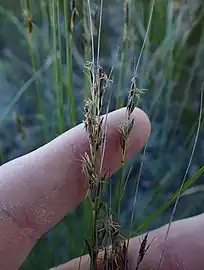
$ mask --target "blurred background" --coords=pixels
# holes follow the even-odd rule
[[[186,172],[196,138],[201,102],[201,91],[204,80],[204,5],[202,0],[190,1],[156,0],[150,30],[137,75],[138,88],[147,89],[138,106],[148,114],[152,123],[152,133],[146,148],[127,164],[128,179],[122,204],[121,221],[125,232],[130,222],[135,189],[139,176],[140,180],[134,220],[133,234],[142,224],[146,224],[140,232],[160,226],[167,223],[172,212],[173,204],[161,210],[156,217],[145,223],[145,220],[162,207],[179,188],[185,175],[187,182],[204,164],[204,126],[202,120],[196,147],[189,170]],[[24,0],[1,0],[0,9],[0,165],[8,161],[31,151],[46,143],[83,120],[83,105],[89,89],[89,81],[84,68],[85,61],[91,61],[90,27],[86,0],[71,1],[67,0]],[[138,58],[147,28],[152,4],[150,0],[127,1],[117,0],[104,0],[101,34],[101,43],[100,64],[108,74],[113,67],[112,77],[113,82],[107,92],[112,95],[110,111],[125,104],[134,72],[134,65]],[[84,233],[83,226],[87,219],[83,203],[74,212],[68,215],[52,230],[40,240],[21,269],[47,269],[81,254],[84,244]],[[187,217],[204,211],[204,177],[202,173],[181,196],[174,219]],[[100,8],[100,0],[91,0],[94,35],[94,39],[97,43]],[[113,191],[117,184],[118,174],[115,174],[111,182]],[[129,175],[129,167],[133,168]]]

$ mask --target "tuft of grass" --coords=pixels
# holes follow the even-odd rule
[[[90,2],[88,0],[88,5],[90,21],[90,26],[92,50],[92,62],[88,69],[91,75],[91,88],[90,95],[85,104],[84,112],[85,120],[84,119],[85,128],[89,135],[90,157],[86,152],[83,161],[83,170],[89,184],[89,188],[88,195],[90,199],[92,207],[91,238],[85,240],[91,260],[90,265],[90,269],[98,269],[102,266],[103,269],[125,269],[126,261],[126,254],[125,252],[126,244],[123,240],[120,234],[119,227],[117,223],[113,221],[111,213],[103,210],[103,214],[101,214],[101,210],[107,207],[103,197],[103,188],[106,175],[102,172],[103,162],[103,154],[105,150],[105,135],[102,131],[102,127],[104,120],[101,116],[104,96],[109,80],[107,75],[99,65],[100,41],[100,35],[103,1],[101,1],[101,7],[99,29],[98,43],[97,58],[95,58],[94,38],[93,33],[91,10]],[[104,252],[104,256],[101,260],[98,255]],[[106,246],[111,244],[111,250]]]

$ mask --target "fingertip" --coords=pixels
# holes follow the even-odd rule
[[[135,134],[136,136],[136,137],[140,138],[141,144],[144,144],[150,135],[151,131],[151,123],[149,118],[145,112],[141,109],[137,107],[132,111],[131,118],[134,119],[134,123],[133,128],[130,134],[130,140],[135,140]],[[118,127],[119,126],[124,125],[127,115],[127,110],[124,106],[123,108],[117,110],[110,113],[109,116],[110,116],[109,123],[110,124]]]
[[[109,151],[105,151],[105,155],[104,159],[103,164],[104,171],[110,175],[117,171],[121,165],[122,154],[121,143],[121,128],[125,123],[127,119],[127,108],[122,108],[108,114],[108,118],[107,125],[108,125],[107,132],[107,139],[106,148]],[[150,120],[149,119],[145,112],[138,108],[136,108],[131,115],[131,117],[134,121],[133,127],[129,135],[127,142],[127,149],[125,157],[126,161],[132,158],[137,152],[141,150],[148,138],[150,134],[151,128]]]
[[[135,109],[132,114],[132,118],[134,119],[134,123],[132,131],[130,135],[130,141],[134,141],[135,142],[137,137],[137,139],[138,147],[141,148],[145,143],[148,139],[150,135],[151,131],[151,123],[149,118],[145,112],[139,108],[135,108]]]
[[[145,144],[149,137],[151,132],[151,123],[149,118],[145,112],[141,109],[137,107],[138,108],[135,108],[131,115],[131,119],[134,119],[134,122],[133,127],[129,135],[128,141],[127,144],[127,156],[126,154],[127,159],[131,158],[134,154],[141,150],[141,149]]]

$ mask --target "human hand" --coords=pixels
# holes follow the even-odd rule
[[[86,133],[82,124],[65,133],[46,145],[26,155],[0,166],[0,265],[2,270],[14,270],[18,269],[40,237],[60,221],[69,211],[73,210],[86,195],[88,186],[81,169],[81,157],[85,152],[89,152],[89,147]],[[204,261],[201,254],[204,249],[204,245],[200,239],[204,222],[203,215],[198,217],[173,223],[168,240],[163,269],[184,269],[177,267],[178,258],[183,261],[186,269],[203,269],[202,264]],[[104,172],[108,172],[109,176],[119,169],[121,162],[120,135],[119,126],[124,123],[125,117],[125,110],[124,108],[108,114],[108,121],[107,142],[103,168]],[[127,151],[126,159],[131,158],[135,153],[141,149],[148,137],[150,132],[150,124],[147,116],[140,109],[135,109],[132,115],[135,120],[135,124],[130,134]],[[161,252],[165,229],[161,228],[150,233],[149,239],[155,235],[156,237],[146,255],[141,269],[152,269],[152,265],[157,261]],[[135,265],[140,245],[137,237],[130,240],[128,254],[130,265],[130,269],[135,269]],[[56,269],[76,269],[78,265],[76,259]],[[84,256],[82,261],[82,265],[81,269],[89,269],[88,264],[88,257]]]
[[[83,123],[65,133],[44,146],[26,155],[11,161],[0,167],[0,270],[16,270],[20,266],[40,237],[60,221],[67,213],[75,208],[86,195],[88,186],[83,173],[81,160],[85,152],[89,152],[88,136],[86,132]],[[124,108],[109,114],[107,118],[107,136],[103,166],[103,171],[110,175],[120,168],[121,161],[120,136],[120,127],[124,122],[126,115],[126,110]],[[150,133],[150,125],[148,117],[140,109],[136,109],[133,113],[135,123],[129,139],[126,159],[131,158],[135,153],[141,149]]]
[[[195,270],[204,270],[204,255],[203,257],[204,249],[204,215],[202,214],[197,216],[178,221],[173,222],[171,228],[167,241],[164,241],[166,234],[167,226],[164,226],[149,233],[147,245],[152,242],[138,270]],[[135,270],[136,268],[139,251],[141,245],[140,243],[144,235],[139,237],[135,237],[130,240],[127,257],[130,270]],[[73,270],[78,269],[79,263],[79,257],[65,264],[52,269],[50,270]],[[80,260],[80,269],[85,270],[89,270],[90,261],[87,255]],[[162,252],[164,255],[161,267],[159,269],[161,256]],[[165,243],[165,252],[163,252],[164,248]]]

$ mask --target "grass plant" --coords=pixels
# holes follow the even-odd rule
[[[40,240],[23,265],[21,269],[48,269],[64,262],[88,253],[90,257],[90,269],[129,269],[126,254],[130,237],[146,232],[138,256],[137,270],[149,249],[148,231],[165,223],[169,223],[166,235],[167,240],[172,221],[184,216],[185,200],[187,196],[192,203],[196,200],[197,193],[201,191],[204,170],[203,161],[197,151],[198,144],[203,147],[201,136],[204,131],[202,123],[203,111],[203,82],[201,74],[204,70],[202,59],[204,53],[202,23],[204,19],[204,9],[202,3],[193,6],[182,4],[172,0],[158,1],[143,1],[119,0],[117,5],[112,1],[78,0],[63,0],[41,1],[23,0],[16,3],[15,10],[9,10],[7,4],[0,6],[1,19],[7,25],[12,25],[18,33],[19,51],[12,47],[14,40],[7,42],[0,58],[0,69],[5,77],[10,79],[10,84],[6,87],[11,90],[14,84],[18,91],[13,91],[0,115],[0,159],[2,163],[24,152],[32,150],[56,137],[83,120],[89,140],[89,151],[82,156],[83,172],[89,184],[88,195],[75,212],[67,215],[62,222]],[[102,170],[106,143],[106,117],[108,112],[126,105],[126,120],[120,128],[121,136],[121,169],[111,179],[107,179],[107,174]],[[141,106],[149,116],[152,123],[152,133],[143,151],[127,164],[125,163],[126,149],[129,135],[134,124],[131,115],[136,106]],[[12,139],[8,134],[9,126],[18,124],[16,119],[23,119],[20,129]],[[196,206],[186,212],[188,216],[204,210],[201,206],[203,197],[198,201],[199,211]],[[20,107],[24,101],[33,111],[29,114]],[[17,78],[9,74],[19,66]],[[11,115],[15,109],[19,117],[13,119]],[[26,135],[17,140],[22,129]],[[187,194],[194,187],[198,192]],[[1,68],[7,64],[11,71]],[[9,57],[10,49],[16,57]],[[12,151],[18,143],[16,153]],[[195,42],[195,35],[200,37]],[[21,51],[27,51],[26,56]],[[33,141],[37,137],[40,141]]]

